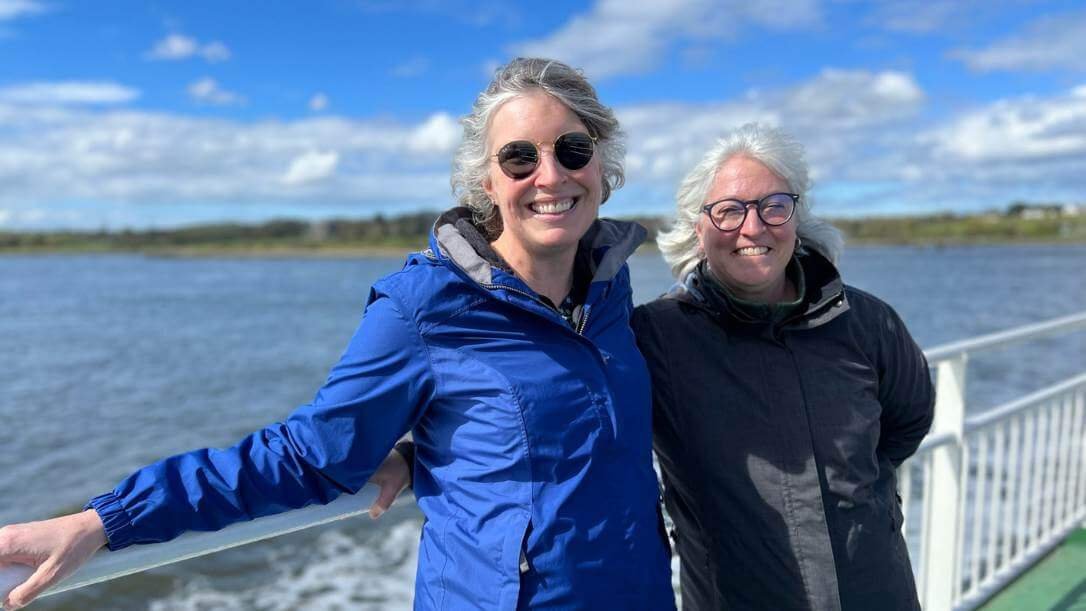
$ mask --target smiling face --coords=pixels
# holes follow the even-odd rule
[[[555,138],[570,132],[588,132],[587,128],[567,106],[546,93],[535,91],[514,98],[502,105],[493,115],[488,132],[487,147],[490,158],[488,176],[483,185],[485,191],[498,208],[503,225],[503,232],[492,245],[505,259],[516,267],[516,262],[537,257],[551,258],[575,253],[578,242],[596,218],[602,195],[602,175],[598,149],[586,166],[577,170],[568,170],[556,160],[553,149]],[[537,169],[527,177],[518,180],[505,175],[493,156],[506,144],[517,139],[541,144],[542,153]]]
[[[695,230],[713,276],[742,299],[762,303],[778,303],[790,298],[785,270],[795,248],[797,216],[780,226],[768,226],[763,223],[752,205],[743,223],[737,230],[719,231],[705,214],[700,215]],[[787,183],[762,163],[745,156],[734,156],[720,166],[704,203],[708,203],[727,198],[745,201],[757,200],[773,193],[792,191]]]

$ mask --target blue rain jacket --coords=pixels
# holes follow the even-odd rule
[[[422,530],[415,595],[415,609],[674,609],[669,563],[659,525],[657,481],[651,463],[650,392],[648,374],[629,325],[632,306],[627,259],[645,235],[639,225],[599,220],[580,243],[590,254],[592,279],[575,328],[522,281],[493,265],[478,253],[482,240],[465,209],[454,209],[437,221],[428,252],[410,255],[403,269],[374,283],[360,328],[312,402],[228,449],[204,449],[168,458],[140,470],[89,503],[104,521],[110,549],[168,540],[187,530],[214,530],[233,523],[329,500],[361,489],[399,437],[412,429],[416,446],[415,495],[426,520]]]

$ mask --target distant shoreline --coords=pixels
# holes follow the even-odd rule
[[[202,259],[222,258],[243,259],[316,259],[401,258],[424,248],[370,246],[314,248],[308,247],[256,247],[233,246],[189,249],[182,248],[162,249],[40,248],[0,249],[0,258],[8,256],[119,255],[140,255],[151,258]],[[950,248],[959,247],[1042,246],[1086,246],[1086,240],[979,240],[950,242],[922,241],[905,242],[846,239],[846,249],[854,247]],[[641,254],[657,254],[659,250],[653,241],[642,245],[637,252]]]
[[[257,224],[223,223],[163,229],[103,231],[0,232],[0,254],[90,253],[141,253],[148,256],[197,258],[202,257],[270,258],[281,257],[344,258],[361,257],[398,257],[426,247],[436,212],[424,212],[394,217],[377,216],[371,219],[337,219],[318,221],[279,219]],[[927,247],[1034,244],[1086,244],[1086,211],[1077,206],[1030,206],[1015,203],[1005,211],[963,215],[943,214],[907,217],[876,217],[857,219],[826,219],[844,232],[847,246],[912,246]],[[648,241],[641,249],[656,251],[655,237],[670,222],[667,218],[644,216],[626,219],[640,223],[648,229]]]

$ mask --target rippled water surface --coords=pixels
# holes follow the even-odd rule
[[[134,468],[164,455],[204,446],[224,446],[309,400],[355,329],[371,282],[400,267],[402,259],[176,259],[121,255],[65,256],[0,256],[0,444],[0,523],[40,518],[78,509],[88,498],[106,490]],[[373,525],[366,518],[324,527],[39,601],[39,609],[396,609],[410,606],[420,514],[406,502]],[[892,303],[923,347],[1086,310],[1086,246],[1004,246],[943,248],[869,247],[849,249],[841,266],[845,280]],[[970,411],[978,411],[1086,369],[1086,332],[1036,341],[972,360],[969,373]],[[654,298],[672,283],[657,254],[641,254],[631,260],[636,303]]]

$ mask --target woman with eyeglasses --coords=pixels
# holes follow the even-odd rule
[[[453,189],[461,204],[436,220],[428,251],[411,255],[402,270],[375,283],[360,327],[313,402],[226,450],[201,450],[169,458],[137,471],[112,491],[90,500],[84,513],[0,529],[0,561],[36,565],[36,573],[4,602],[15,609],[78,567],[99,548],[169,540],[186,530],[214,530],[235,522],[331,499],[361,488],[405,431],[414,432],[415,495],[424,516],[415,593],[416,609],[674,609],[669,564],[659,516],[657,481],[651,465],[651,419],[648,374],[629,325],[632,307],[627,258],[645,237],[638,225],[597,219],[598,208],[623,181],[623,142],[617,121],[582,75],[561,62],[519,58],[500,69],[463,121],[464,137],[454,161]]]
[[[807,205],[808,173],[800,144],[778,129],[748,124],[719,140],[679,186],[674,226],[657,241],[680,285],[667,296],[637,308],[631,322],[651,373],[654,410],[654,444],[665,481],[665,503],[676,527],[672,533],[680,559],[683,609],[813,609],[818,610],[919,609],[912,571],[902,533],[902,513],[896,493],[896,468],[916,450],[932,421],[934,394],[925,359],[895,312],[880,300],[843,282],[834,264],[843,243],[837,230],[812,215]]]

